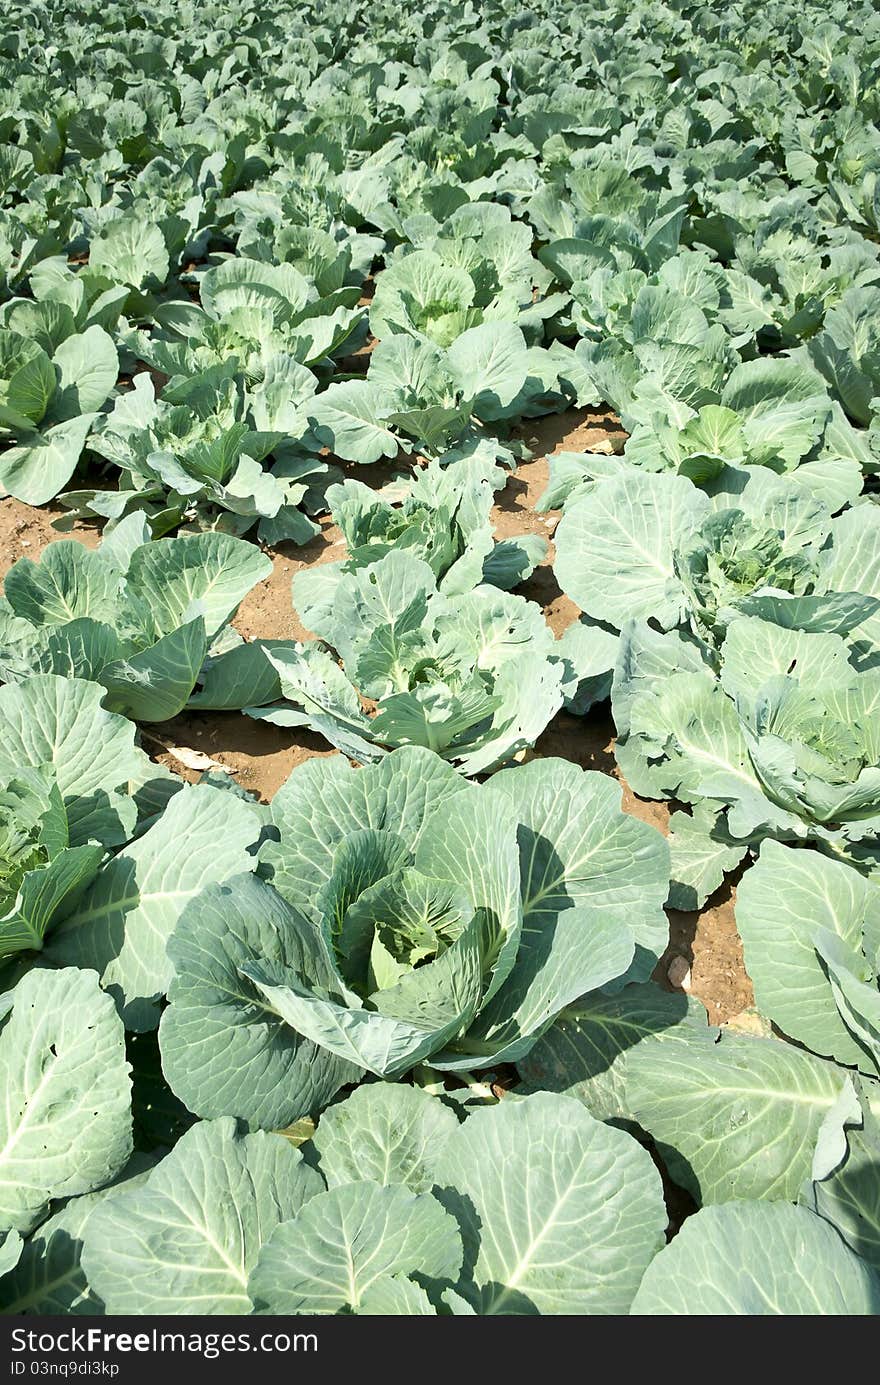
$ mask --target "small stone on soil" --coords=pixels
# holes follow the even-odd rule
[[[672,957],[667,970],[667,977],[670,984],[675,987],[688,992],[691,988],[691,972],[690,965],[686,957],[679,955]]]

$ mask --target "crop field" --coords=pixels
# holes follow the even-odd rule
[[[8,0],[0,40],[0,1308],[7,1315],[880,1315],[880,14],[869,0],[597,3],[232,0],[149,4]]]

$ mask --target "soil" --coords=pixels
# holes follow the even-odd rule
[[[497,497],[492,517],[499,538],[530,531],[551,540],[547,559],[517,591],[540,604],[554,633],[559,636],[578,616],[578,607],[557,588],[552,569],[552,537],[560,512],[536,513],[534,505],[548,484],[548,456],[560,451],[613,451],[623,437],[612,415],[574,409],[561,414],[522,423],[513,434],[529,448],[533,459],[521,463]],[[286,730],[233,713],[190,713],[144,731],[144,745],[154,758],[192,781],[199,775],[176,758],[173,749],[201,752],[229,768],[240,785],[268,802],[296,766],[310,758],[335,754],[320,737],[307,731]],[[673,958],[684,958],[690,967],[689,990],[705,1004],[712,1023],[725,1023],[754,1003],[734,918],[735,885],[725,884],[699,913],[669,912],[671,940],[655,974],[659,983],[672,990],[667,974]],[[305,546],[282,545],[268,551],[274,565],[271,575],[250,593],[241,606],[235,624],[244,637],[308,638],[291,602],[291,581],[300,569],[344,556],[341,533],[325,518],[320,534]],[[622,808],[666,833],[671,807],[637,798],[619,774],[614,757],[614,726],[607,703],[580,719],[562,711],[541,736],[534,753],[564,757],[586,768],[608,774],[621,781]],[[100,540],[99,528],[79,522],[63,534],[51,526],[65,512],[51,506],[36,510],[7,497],[0,501],[0,577],[21,557],[37,558],[47,543],[71,537],[93,548]],[[377,487],[389,480],[388,468],[343,466],[343,471]]]

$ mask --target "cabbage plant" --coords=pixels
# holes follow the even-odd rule
[[[152,541],[144,515],[135,512],[122,521],[95,552],[72,540],[60,540],[47,546],[38,562],[22,557],[7,572],[0,614],[0,674],[6,681],[26,683],[36,673],[80,678],[103,684],[107,709],[144,721],[163,721],[175,715],[187,703],[209,649],[228,624],[244,596],[271,571],[271,562],[252,545],[225,535],[212,533]]]
[[[119,466],[121,473],[118,490],[79,490],[61,495],[61,503],[80,514],[116,518],[136,508],[145,510],[163,532],[183,524],[190,530],[212,529],[240,536],[255,528],[259,540],[307,542],[318,530],[300,507],[313,484],[321,488],[329,476],[329,467],[315,456],[298,457],[286,441],[288,430],[299,430],[293,416],[317,386],[312,374],[292,361],[269,374],[258,394],[247,394],[239,381],[220,371],[192,375],[158,397],[149,374],[137,374],[133,389],[120,396],[89,440],[94,452]],[[262,465],[274,453],[270,466]]]
[[[260,382],[277,357],[289,358],[308,368],[338,353],[354,334],[365,315],[358,306],[358,286],[341,287],[321,296],[312,282],[290,263],[276,265],[231,255],[205,272],[199,280],[199,305],[177,300],[161,305],[154,314],[159,331],[153,334],[132,333],[126,342],[143,360],[171,377],[191,375],[234,359],[237,368],[250,383]]]
[[[505,485],[506,473],[493,463],[474,455],[443,465],[436,459],[407,482],[392,483],[390,497],[350,478],[328,488],[326,497],[333,521],[340,529],[348,550],[348,557],[340,563],[326,564],[302,574],[297,583],[297,598],[305,613],[320,601],[323,606],[332,604],[331,590],[344,574],[373,564],[393,550],[404,551],[428,563],[442,592],[446,595],[468,591],[481,583],[507,590],[528,578],[547,553],[547,541],[537,534],[494,540],[490,514],[495,491]]]
[[[270,704],[280,688],[282,704],[246,707],[251,715],[285,726],[310,726],[358,761],[374,759],[401,745],[422,745],[455,763],[468,775],[492,771],[532,745],[562,705],[568,668],[557,653],[555,639],[538,606],[520,597],[485,587],[448,597],[439,590],[430,565],[408,553],[392,550],[374,564],[343,573],[327,595],[319,583],[294,584],[294,598],[304,622],[320,639],[305,643],[280,643],[233,652],[210,669],[199,705],[229,705],[230,690],[239,707],[255,685]],[[266,678],[268,662],[277,681]]]
[[[437,755],[415,746],[395,751],[376,765],[354,769],[342,756],[297,767],[272,802],[277,842],[266,842],[260,855],[272,885],[250,876],[204,892],[187,906],[168,948],[175,976],[159,1029],[164,1071],[177,1096],[202,1117],[229,1111],[265,1128],[276,1128],[327,1102],[338,1087],[366,1072],[398,1078],[423,1062],[448,1071],[470,1071],[524,1055],[561,1008],[588,990],[649,975],[666,938],[667,847],[657,831],[620,811],[620,790],[611,780],[559,760],[542,760],[501,773],[487,785],[470,785]]]
[[[617,634],[631,620],[647,621],[663,630],[680,628],[698,640],[709,668],[719,670],[719,650],[731,620],[750,614],[786,629],[847,635],[862,659],[873,655],[880,644],[880,575],[875,557],[880,536],[880,514],[874,505],[862,503],[834,517],[820,500],[766,472],[728,473],[710,497],[679,475],[643,473],[623,462],[610,465],[608,479],[597,480],[570,500],[557,529],[554,571],[561,588],[581,607],[583,618],[566,632],[559,644],[580,683],[573,705],[580,711],[610,690],[612,672],[619,654]]]
[[[6,327],[0,328],[0,484],[18,499],[33,505],[45,504],[62,490],[74,472],[92,425],[115,387],[118,367],[117,351],[111,337],[97,324],[65,336],[53,350],[50,342],[41,345],[39,328],[34,336]]]
[[[790,629],[754,615],[732,620],[720,650],[720,677],[706,665],[699,645],[679,632],[660,634],[644,623],[632,622],[623,630],[611,701],[618,730],[616,757],[633,790],[649,798],[674,798],[693,807],[693,814],[673,814],[673,897],[702,900],[745,853],[766,837],[814,842],[825,851],[876,867],[876,839],[880,822],[880,756],[876,711],[880,694],[880,674],[873,659],[860,668],[857,653],[840,635]]]
[[[539,346],[529,346],[521,328],[512,322],[492,320],[464,329],[449,343],[392,331],[371,352],[366,378],[332,382],[313,402],[308,416],[316,438],[341,458],[365,464],[415,449],[429,455],[438,455],[459,441],[465,444],[479,439],[479,425],[563,407],[565,403],[557,367],[549,352]]]

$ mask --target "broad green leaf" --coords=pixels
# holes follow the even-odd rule
[[[271,574],[271,560],[253,545],[225,534],[205,533],[155,541],[135,549],[127,574],[127,614],[137,629],[151,642],[169,634],[198,615],[202,615],[209,640],[215,636],[250,590]]]
[[[844,1244],[833,1228],[803,1208],[777,1203],[732,1201],[720,1206],[706,1207],[688,1219],[673,1241],[650,1264],[630,1310],[633,1315],[701,1316],[818,1315],[858,1316],[880,1314],[880,1278]]]
[[[319,440],[340,458],[364,464],[395,457],[402,445],[387,426],[386,420],[395,407],[393,397],[380,387],[367,380],[355,380],[332,384],[308,406],[309,422]]]
[[[381,1083],[368,1083],[359,1087],[346,1100],[328,1108],[322,1116],[312,1143],[318,1156],[320,1170],[329,1187],[351,1183],[367,1177],[381,1184],[404,1184],[417,1193],[430,1191],[434,1182],[433,1159],[440,1144],[457,1130],[458,1122],[452,1111],[418,1087]]]
[[[90,245],[89,267],[91,271],[118,283],[124,283],[136,288],[150,282],[161,287],[167,279],[170,265],[165,240],[158,224],[143,218],[137,211],[130,211],[108,222]]]
[[[810,1180],[802,1191],[799,1201],[832,1224],[855,1253],[880,1273],[880,1180],[876,1174],[880,1163],[880,1125],[863,1092],[861,1101],[850,1088],[851,1104],[838,1114],[835,1133],[839,1138],[839,1146],[823,1168],[815,1156]]]
[[[669,907],[690,912],[701,908],[709,896],[722,885],[726,873],[734,870],[746,854],[743,845],[731,841],[717,812],[708,803],[698,804],[691,815],[679,810],[672,814],[669,823],[670,874],[671,880],[668,901]]]
[[[60,540],[47,545],[38,563],[23,557],[11,567],[4,580],[4,593],[15,614],[37,626],[58,626],[85,616],[99,621],[111,621],[118,608],[119,576],[100,554],[89,550],[80,541]]]
[[[292,968],[262,961],[242,963],[242,970],[271,1008],[297,1032],[340,1059],[383,1077],[396,1077],[443,1048],[469,1025],[478,1007],[484,983],[479,921],[475,919],[455,942],[424,968],[405,972],[397,985],[374,995],[375,1008],[369,1009],[329,997],[324,989],[311,989]]]
[[[880,891],[853,868],[815,852],[770,841],[763,843],[758,861],[746,874],[737,891],[736,921],[743,942],[746,967],[754,985],[756,1004],[784,1033],[814,1052],[875,1075],[875,1067],[838,1012],[825,968],[815,946],[816,929],[826,929],[840,937],[847,946],[860,950],[863,928],[880,926]]]
[[[20,1234],[15,1229],[10,1229],[3,1233],[2,1240],[0,1244],[0,1275],[5,1276],[14,1269],[21,1255],[23,1244]],[[2,1308],[2,1296],[0,1296],[0,1308]],[[2,1295],[2,1284],[0,1284],[0,1295]]]
[[[439,1194],[462,1228],[466,1262],[473,1265],[473,1284],[463,1283],[461,1289],[481,1314],[617,1314],[627,1312],[645,1268],[662,1243],[666,1217],[659,1176],[647,1152],[623,1132],[594,1120],[578,1102],[547,1092],[474,1112],[439,1150],[434,1165]]]
[[[737,412],[742,420],[745,441],[754,460],[778,470],[794,467],[816,442],[831,411],[831,400],[811,369],[793,361],[765,357],[739,364],[730,374],[721,397],[721,404]]]
[[[33,506],[44,505],[61,492],[72,477],[92,425],[97,415],[89,413],[53,425],[44,432],[31,434],[21,445],[9,449],[0,454],[0,483],[16,499]]]
[[[627,1099],[627,1066],[629,1058],[640,1042],[656,1034],[668,1045],[695,1032],[711,1044],[716,1032],[708,1027],[704,1008],[695,998],[664,991],[652,982],[628,986],[614,995],[595,993],[566,1008],[526,1056],[517,1063],[519,1074],[531,1088],[560,1092],[582,1101],[593,1116],[601,1120],[631,1119]]]
[[[794,1200],[809,1171],[814,1147],[822,1122],[838,1097],[844,1075],[841,1070],[778,1040],[726,1033],[716,1044],[706,1044],[701,1036],[689,1034],[673,1045],[658,1037],[644,1039],[626,1058],[626,1101],[633,1118],[653,1137],[673,1179],[703,1203],[723,1202],[738,1198]]]
[[[414,747],[397,750],[378,764],[355,770],[342,756],[320,761],[312,760],[295,769],[274,797],[271,810],[281,841],[267,844],[260,856],[273,870],[273,883],[285,898],[314,922],[319,924],[318,893],[332,875],[337,847],[350,833],[369,828],[394,832],[415,852],[432,812],[441,820],[452,800],[470,788],[459,773],[430,751]]]
[[[193,1126],[140,1187],[111,1198],[96,1209],[85,1224],[82,1261],[88,1282],[112,1314],[162,1315],[247,1314],[253,1312],[247,1279],[262,1246],[279,1224],[289,1222],[322,1188],[321,1180],[287,1141],[267,1133],[239,1134],[234,1119],[225,1118]]]
[[[515,806],[488,794],[475,785],[426,813],[415,849],[415,867],[427,877],[452,883],[463,889],[474,908],[483,913],[486,929],[483,942],[483,966],[488,981],[482,999],[483,1005],[496,994],[512,970],[520,940],[522,925],[522,911],[517,843],[517,818]]]
[[[358,1311],[360,1315],[394,1316],[409,1315],[436,1315],[437,1310],[433,1306],[426,1292],[405,1275],[387,1275],[377,1279],[362,1293]]]
[[[106,690],[95,683],[52,675],[35,675],[24,683],[0,688],[0,758],[19,766],[53,765],[68,816],[71,845],[83,845],[95,839],[105,845],[117,845],[129,837],[134,824],[133,803],[116,792],[133,780],[143,780],[148,762],[145,753],[134,746],[135,727],[127,720],[108,711],[101,705]]]
[[[860,1041],[870,1056],[875,1074],[880,1074],[880,999],[873,961],[869,962],[858,952],[847,946],[838,933],[828,929],[818,928],[814,934],[814,944],[824,966],[839,1013],[852,1034]],[[865,929],[876,930],[876,912]]]
[[[524,386],[529,368],[529,359],[522,331],[512,323],[488,322],[466,330],[456,337],[449,349],[447,357],[448,363],[466,397],[473,400],[473,411],[484,421],[501,418]]]
[[[0,958],[5,958],[17,952],[40,949],[47,934],[58,920],[75,908],[99,868],[104,852],[101,846],[81,846],[62,850],[43,866],[28,872],[21,883],[13,910],[0,919]]]
[[[596,484],[587,494],[567,507],[555,535],[557,553],[554,569],[561,588],[593,619],[606,622],[619,629],[631,618],[654,619],[664,628],[671,628],[683,620],[687,607],[685,590],[675,571],[672,554],[696,531],[709,509],[708,499],[686,479],[666,474],[649,475],[638,472]]]
[[[174,973],[166,952],[167,943],[187,903],[209,885],[253,869],[257,861],[249,852],[260,835],[260,819],[253,809],[239,798],[206,786],[184,786],[171,800],[156,824],[107,863],[75,910],[53,934],[46,954],[54,961],[94,967],[117,1002],[128,1029],[153,1029],[158,1022],[158,1002],[167,990]]]
[[[820,557],[820,570],[826,587],[832,591],[853,591],[880,598],[880,518],[874,505],[861,503],[846,511],[835,519],[832,526],[832,546],[823,551]],[[852,639],[866,641],[874,647],[880,646],[880,616],[876,612],[851,634]]]
[[[250,1279],[249,1292],[259,1312],[286,1315],[338,1312],[346,1308],[359,1309],[364,1295],[387,1276],[417,1274],[424,1279],[455,1282],[463,1255],[457,1223],[429,1193],[416,1194],[401,1185],[383,1186],[368,1180],[332,1188],[312,1199],[293,1220],[276,1229],[264,1247]]]
[[[165,721],[177,715],[186,704],[206,655],[208,646],[204,618],[200,615],[164,636],[148,649],[108,663],[100,670],[99,681],[107,690],[105,705],[111,710],[138,721]]]
[[[498,774],[492,779],[488,793],[505,795],[516,812],[524,930],[537,936],[557,914],[574,907],[583,910],[584,925],[631,931],[638,947],[634,979],[647,979],[666,943],[667,925],[663,910],[669,874],[667,845],[658,831],[622,811],[620,788],[604,775],[584,771],[562,759],[546,758]]]
[[[319,986],[329,985],[333,975],[311,926],[267,884],[247,873],[222,884],[210,884],[189,900],[166,947],[174,975],[159,1032],[163,1069],[169,1085],[191,1110],[204,1118],[230,1114],[261,1128],[280,1129],[326,1105],[343,1083],[357,1080],[361,1071],[309,1043],[285,1022],[242,971],[242,964],[255,960],[279,961]]]
[[[54,356],[54,361],[60,372],[58,391],[51,403],[47,418],[51,422],[61,422],[87,414],[92,415],[103,407],[114,389],[119,368],[116,348],[110,335],[99,326],[93,325],[81,334],[71,336],[59,346]]]
[[[37,1228],[28,1239],[14,1271],[0,1280],[0,1311],[5,1315],[95,1315],[103,1313],[104,1305],[87,1283],[81,1262],[84,1226],[93,1212],[104,1200],[145,1181],[151,1163],[145,1156],[135,1153],[116,1182],[96,1192],[72,1198]]]
[[[58,971],[34,970],[22,977],[12,994],[12,1011],[0,1035],[0,1069],[5,1097],[0,1114],[0,1228],[14,1227],[25,1233],[43,1217],[50,1200],[92,1191],[113,1179],[123,1167],[132,1149],[129,1067],[125,1059],[123,1028],[110,998],[100,991],[95,973],[71,968]]]

